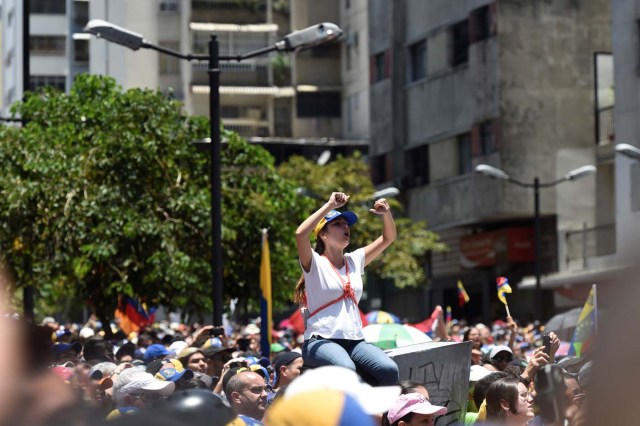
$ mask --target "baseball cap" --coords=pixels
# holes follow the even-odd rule
[[[260,334],[260,329],[256,324],[252,323],[251,323],[247,325],[244,330],[246,334]]]
[[[284,366],[288,366],[290,364],[295,360],[302,357],[301,353],[295,352],[284,352],[278,355],[274,361],[274,368],[278,375],[280,371],[280,367]]]
[[[305,425],[322,426],[357,425],[370,426],[374,425],[373,417],[365,411],[352,395],[333,389],[318,389],[310,391],[306,391],[290,397],[282,398],[275,402],[273,406],[267,410],[264,423],[273,426],[285,426],[301,424]]]
[[[171,355],[176,355],[161,344],[151,344],[147,349],[144,354],[144,359],[147,363],[154,360],[155,358],[164,357]]]
[[[61,354],[68,351],[73,351],[77,353],[81,352],[83,348],[81,343],[77,341],[76,341],[72,343],[55,343],[52,347],[53,352],[56,354]]]
[[[154,377],[159,380],[164,381],[176,382],[185,376],[185,380],[188,380],[194,377],[193,371],[189,369],[183,369],[182,371],[178,371],[176,368],[171,367],[167,368],[163,368],[156,373]]]
[[[308,391],[323,389],[330,389],[344,392],[351,396],[359,403],[366,413],[375,414],[386,412],[400,394],[401,390],[400,386],[383,386],[373,387],[363,382],[356,372],[346,368],[337,366],[322,366],[306,372],[297,378],[287,387],[284,397],[287,398]]]
[[[104,377],[110,377],[114,372],[117,367],[115,363],[109,362],[101,362],[94,365],[90,370],[89,375],[92,379],[99,380]]]
[[[116,388],[114,388],[114,399],[119,403],[123,400],[125,396],[132,394],[157,394],[166,396],[172,393],[175,388],[175,383],[168,381],[161,381],[154,378],[151,374],[144,372],[135,372],[124,377],[120,376]]]
[[[226,352],[230,353],[234,352],[234,348],[221,347],[211,346],[206,347],[208,348],[203,349],[203,352],[206,358],[211,358],[217,354],[222,352]]]
[[[356,214],[351,211],[346,211],[342,212],[335,210],[331,210],[328,214],[324,216],[316,226],[313,231],[313,235],[315,238],[322,228],[328,223],[339,218],[339,217],[343,217],[347,222],[349,226],[351,226],[356,223],[358,219]]]
[[[505,345],[498,345],[493,347],[490,353],[490,358],[492,359],[498,354],[505,351],[513,355],[512,349]]]
[[[432,405],[423,395],[416,393],[408,393],[410,394],[401,395],[395,402],[389,410],[387,417],[390,423],[394,423],[410,413],[424,414],[429,415],[441,415],[447,413],[447,407]]]

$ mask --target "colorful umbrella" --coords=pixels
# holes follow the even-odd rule
[[[409,325],[395,324],[371,324],[363,328],[364,337],[366,341],[375,345],[383,349],[388,349],[410,345],[418,343],[428,342],[433,341],[426,334],[416,328]]]
[[[396,315],[383,311],[379,310],[375,310],[368,313],[366,315],[367,320],[369,324],[386,324],[401,323],[400,319]]]

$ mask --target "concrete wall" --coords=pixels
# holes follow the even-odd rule
[[[612,42],[615,67],[614,71],[615,81],[615,138],[617,143],[627,143],[640,148],[640,131],[637,124],[640,111],[640,86],[638,78],[638,53],[639,45],[637,23],[640,0],[612,0],[612,25],[614,29]],[[640,165],[637,161],[618,154],[615,159],[616,208],[617,212],[616,227],[617,251],[625,258],[630,257],[636,263],[637,253],[637,244],[640,238],[640,211],[638,204],[640,200],[640,179],[638,179],[638,169]]]
[[[527,182],[532,181],[534,176],[539,176],[542,182],[554,181],[573,168],[595,162],[593,74],[592,66],[593,52],[610,50],[608,1],[564,1],[550,2],[499,2],[500,81],[502,129],[502,162],[504,170],[514,178]],[[579,183],[568,183],[558,187],[545,189],[541,197],[542,214],[560,211],[559,225],[561,229],[586,220],[592,226],[594,222],[593,208],[595,201],[595,180],[588,179]],[[513,199],[522,189],[505,187],[505,196],[498,208],[509,211],[530,211],[531,203],[513,204]],[[577,208],[561,204],[578,192],[585,205]]]

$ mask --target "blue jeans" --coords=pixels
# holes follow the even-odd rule
[[[365,373],[373,378],[377,385],[390,385],[397,384],[399,380],[398,365],[379,348],[362,340],[328,339],[314,336],[304,342],[302,349],[302,354],[305,366],[313,368],[328,365],[335,365],[347,368],[351,370]]]

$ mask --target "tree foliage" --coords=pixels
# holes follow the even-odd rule
[[[358,215],[359,220],[354,230],[351,247],[362,247],[377,238],[381,232],[381,222],[378,216],[369,212],[375,200],[371,198],[376,190],[371,181],[369,169],[361,154],[358,153],[352,157],[339,157],[334,161],[322,166],[302,157],[293,157],[279,168],[280,173],[288,179],[299,183],[301,187],[318,198],[315,202],[316,205],[327,200],[332,192],[337,191],[345,192],[351,196],[347,207]],[[399,238],[385,251],[380,260],[369,265],[368,271],[383,279],[390,279],[400,288],[417,286],[427,284],[423,267],[428,251],[439,252],[447,250],[446,245],[440,241],[437,234],[427,230],[427,224],[423,221],[413,221],[403,216],[403,206],[397,199],[388,199],[393,211]]]
[[[28,95],[24,101],[15,105],[13,111],[28,121],[22,128],[0,127],[0,253],[13,272],[19,286],[34,285],[41,306],[57,312],[66,299],[82,305],[89,301],[101,317],[110,318],[119,295],[139,296],[149,303],[181,308],[192,312],[211,311],[210,228],[210,200],[207,153],[198,152],[191,142],[208,134],[206,119],[189,117],[182,111],[180,104],[167,98],[157,91],[134,89],[123,92],[111,78],[86,75],[78,78],[68,95],[49,89]],[[272,268],[278,301],[284,299],[285,284],[292,287],[298,274],[294,241],[294,230],[303,206],[295,198],[294,186],[278,176],[268,153],[260,147],[251,146],[233,134],[225,134],[229,142],[222,151],[224,285],[225,297],[257,297],[260,251],[260,228],[271,229]]]

